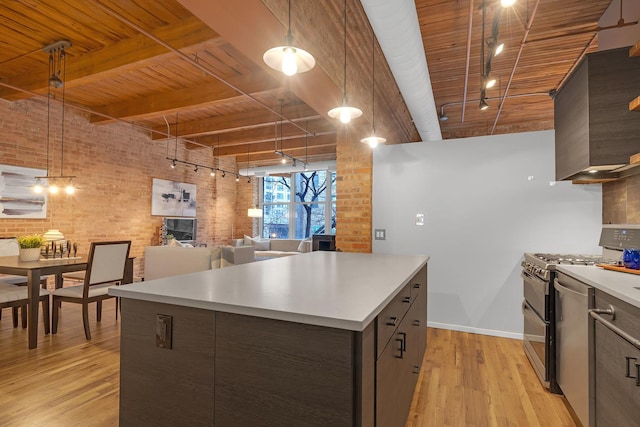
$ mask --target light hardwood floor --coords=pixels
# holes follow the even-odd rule
[[[37,350],[27,350],[27,330],[12,328],[10,310],[4,310],[0,326],[0,426],[21,427],[117,426],[119,373],[119,322],[115,321],[113,300],[105,301],[102,321],[99,327],[95,321],[95,309],[91,314],[92,340],[87,342],[84,337],[79,305],[65,304],[61,312],[60,327],[57,336],[44,336],[41,324]],[[429,328],[424,367],[420,375],[407,427],[446,426],[575,426],[561,398],[545,391],[540,385],[522,350],[520,341]]]

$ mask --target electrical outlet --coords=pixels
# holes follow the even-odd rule
[[[415,225],[418,226],[422,226],[424,225],[425,215],[423,214],[416,214]]]
[[[172,349],[172,316],[158,314],[156,318],[156,347],[168,349]]]
[[[377,240],[385,240],[386,238],[386,230],[384,229],[375,229],[374,232],[374,239]]]

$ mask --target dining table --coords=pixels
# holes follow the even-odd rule
[[[28,319],[27,323],[28,331],[28,348],[31,349],[37,348],[38,334],[38,325],[39,309],[38,305],[39,291],[41,276],[51,275],[55,275],[55,285],[56,289],[62,287],[63,281],[62,274],[65,273],[86,270],[87,266],[87,260],[83,257],[70,257],[43,259],[36,261],[25,262],[20,260],[19,255],[0,257],[0,274],[9,274],[27,277],[28,295]],[[130,257],[127,261],[125,268],[125,274],[124,283],[131,283],[133,278],[133,257]]]
[[[28,348],[33,349],[37,347],[38,333],[38,326],[39,308],[38,304],[40,280],[41,276],[45,275],[55,275],[56,287],[57,288],[62,286],[62,274],[68,272],[81,271],[87,269],[87,260],[81,257],[43,259],[36,261],[25,262],[20,260],[19,255],[0,257],[0,273],[24,276],[27,278],[28,295],[28,319],[27,323],[28,331]]]

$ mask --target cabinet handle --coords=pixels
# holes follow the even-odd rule
[[[592,309],[590,309],[589,314],[592,318],[601,323],[601,324],[609,329],[632,344],[636,348],[640,349],[640,341],[628,333],[624,331],[612,323],[608,321],[602,317]]]
[[[636,369],[636,378],[635,376],[636,382],[636,387],[640,387],[640,364],[636,363],[635,365]]]
[[[413,288],[419,289],[421,286],[419,283],[415,283],[413,286]]]
[[[409,296],[407,296],[403,298],[402,302],[405,303],[411,303],[411,297]]]
[[[386,325],[391,326],[397,326],[398,320],[398,318],[396,317],[390,317],[388,321],[387,320]]]
[[[402,336],[402,350],[405,351],[406,351],[406,333],[402,332],[398,332],[400,333],[398,334]]]
[[[399,350],[400,354],[395,356],[396,358],[403,359],[404,357],[404,350],[405,352],[404,345],[404,339],[402,338],[396,338],[395,341],[400,343],[400,347]]]
[[[420,324],[420,320],[414,320],[413,322],[413,326],[418,326],[419,328]]]
[[[626,361],[626,378],[637,378],[637,376],[635,376],[635,377],[631,375],[631,361],[635,362],[637,362],[637,359],[638,358],[626,356],[628,357],[625,357]],[[638,367],[638,364],[636,363],[636,367]]]
[[[420,372],[420,366],[418,365],[414,365],[413,368],[413,373],[415,374],[419,374]]]
[[[612,316],[612,320],[615,320],[615,308],[611,305],[610,304],[608,309],[599,309],[597,308],[589,310],[597,314],[601,314],[608,315]]]

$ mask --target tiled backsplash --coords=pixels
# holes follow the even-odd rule
[[[603,184],[603,224],[611,223],[616,224],[640,224],[640,173],[626,178]]]

